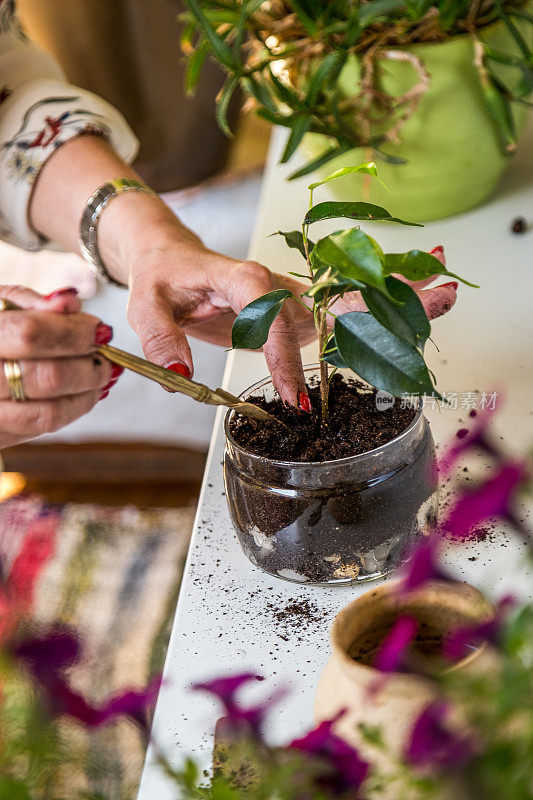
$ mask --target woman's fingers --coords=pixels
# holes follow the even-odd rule
[[[0,299],[8,300],[21,308],[34,308],[42,299],[42,295],[26,287],[17,285],[6,285],[0,284]]]
[[[78,296],[78,290],[74,287],[66,287],[57,289],[44,296],[26,287],[15,285],[0,285],[0,299],[5,299],[24,309],[31,309],[53,311],[57,313],[74,313],[81,310],[81,306]]]
[[[416,293],[421,301],[429,319],[434,319],[444,314],[452,308],[457,298],[457,293],[458,283],[454,281],[424,290],[415,289]],[[367,307],[362,298],[360,292],[351,292],[340,299],[333,305],[331,310],[337,315],[347,313],[354,311],[368,311]],[[329,318],[328,325],[333,326],[334,318]]]
[[[128,319],[131,325],[138,335],[146,358],[162,366],[171,368],[175,371],[188,377],[192,377],[193,371],[193,362],[191,350],[186,337],[175,317],[176,311],[171,304],[170,300],[161,292],[154,291],[152,285],[145,288],[140,287],[131,293],[128,308]]]
[[[93,316],[79,312],[64,314],[33,310],[0,312],[0,358],[17,359],[29,359],[77,356],[91,353],[99,346],[108,343],[112,337],[112,329]]]
[[[12,443],[55,431],[72,422],[90,411],[99,399],[101,392],[98,390],[51,400],[39,400],[20,402],[5,400],[0,400],[0,429],[2,433],[2,439],[6,437],[10,438]]]
[[[306,389],[297,330],[290,307],[286,302],[271,326],[268,339],[262,349],[275,387],[283,401],[294,407],[302,406],[301,393],[306,394]],[[234,312],[238,314],[247,305],[258,297],[277,288],[275,278],[267,268],[254,262],[244,262],[224,277],[227,282],[226,295]]]
[[[417,292],[418,295],[425,309],[429,319],[434,319],[448,312],[456,302],[458,283],[454,281],[426,290]]]
[[[19,360],[23,388],[25,396],[28,400],[54,398],[85,393],[85,392],[101,390],[121,374],[122,370],[116,367],[99,355],[94,355],[81,358],[63,359]],[[7,400],[11,397],[7,380],[2,369],[0,369],[0,400]]]
[[[78,297],[78,292],[76,288],[72,287],[67,287],[55,290],[43,297],[36,303],[35,308],[43,310],[66,314],[69,313],[75,313],[81,311],[81,303]]]

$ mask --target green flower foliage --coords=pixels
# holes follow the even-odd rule
[[[526,103],[533,89],[533,50],[520,29],[533,24],[525,0],[414,0],[369,0],[360,3],[349,0],[243,0],[183,0],[189,10],[180,16],[184,23],[182,46],[189,60],[185,82],[187,91],[193,92],[208,53],[226,70],[227,79],[218,99],[217,118],[222,129],[229,133],[226,113],[231,97],[239,85],[254,103],[258,116],[291,130],[281,161],[288,162],[307,132],[325,135],[332,145],[290,177],[307,175],[336,157],[360,146],[374,148],[374,157],[392,163],[404,163],[383,151],[418,105],[411,97],[395,98],[384,93],[379,81],[380,64],[388,50],[426,41],[439,41],[470,32],[472,39],[472,61],[478,73],[489,116],[493,119],[503,152],[510,156],[518,146],[511,105],[515,102]],[[503,21],[516,45],[516,54],[496,51],[478,39],[478,32],[498,20]],[[361,65],[361,91],[347,97],[342,81],[342,72],[349,59],[356,57]],[[512,78],[503,84],[493,68],[499,63],[511,68]],[[418,72],[423,93],[425,81],[414,59],[411,66]]]

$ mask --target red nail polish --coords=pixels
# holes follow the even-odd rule
[[[124,368],[116,364],[112,364],[111,373],[111,382],[115,383],[122,374],[123,374],[124,370]]]
[[[104,323],[99,322],[95,330],[95,337],[94,342],[97,347],[107,344],[110,342],[113,336],[113,331],[112,327]]]
[[[454,281],[443,284],[439,285],[442,287],[453,287],[456,291],[458,288],[458,282]]]
[[[103,387],[102,391],[108,391],[115,386],[118,380],[118,376],[117,378],[113,378]]]
[[[303,391],[298,392],[298,405],[301,410],[310,413],[312,409],[310,400],[308,394]]]
[[[185,364],[179,362],[175,362],[170,364],[166,365],[166,369],[170,370],[174,372],[187,378],[191,378],[191,373],[189,369]]]
[[[441,245],[437,245],[439,246],[435,246],[430,252],[430,254],[443,253],[444,251],[444,247]]]
[[[72,294],[77,296],[79,294],[78,290],[74,287],[67,287],[56,290],[49,294],[44,296],[43,299],[48,301],[68,294]]]
[[[101,394],[98,400],[99,401],[100,401],[106,398],[109,394],[109,389],[104,389]]]

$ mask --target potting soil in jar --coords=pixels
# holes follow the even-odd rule
[[[308,386],[313,413],[298,412],[284,405],[278,398],[249,397],[286,424],[287,428],[235,415],[229,418],[229,432],[225,461],[226,490],[231,514],[242,547],[252,562],[269,573],[293,581],[319,584],[344,583],[381,577],[389,572],[403,560],[415,536],[436,522],[436,486],[434,480],[434,446],[428,424],[419,410],[398,400],[386,410],[377,409],[374,390],[362,383],[336,374],[331,382],[328,426],[320,423],[320,392],[316,380],[310,379]]]

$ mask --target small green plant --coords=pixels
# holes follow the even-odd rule
[[[272,291],[255,300],[243,309],[233,324],[232,343],[234,348],[258,349],[266,342],[271,325],[285,302],[290,299],[304,305],[313,315],[319,343],[319,353],[322,421],[325,426],[328,420],[328,394],[331,377],[338,368],[348,368],[373,386],[397,397],[407,394],[438,396],[433,377],[424,360],[424,347],[431,333],[430,322],[423,305],[414,289],[397,275],[414,282],[438,275],[447,275],[474,286],[448,270],[435,255],[416,249],[403,253],[385,253],[375,240],[356,226],[329,234],[315,243],[309,237],[310,226],[319,221],[340,218],[362,221],[377,221],[415,225],[394,217],[384,208],[364,202],[344,202],[330,201],[313,204],[313,191],[326,183],[352,173],[365,173],[377,179],[376,165],[371,162],[338,171],[310,185],[310,202],[300,230],[280,232],[289,247],[299,250],[307,265],[307,274],[290,273],[309,282],[309,287],[298,296],[285,289]],[[360,292],[368,310],[335,314],[335,303],[354,290]]]

